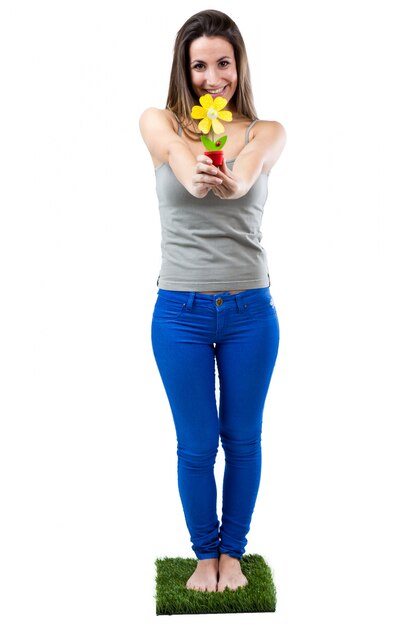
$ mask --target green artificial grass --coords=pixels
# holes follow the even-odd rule
[[[276,591],[271,570],[262,556],[255,554],[243,556],[241,560],[242,571],[248,580],[248,584],[233,591],[227,589],[222,592],[213,592],[190,590],[186,589],[186,582],[193,573],[198,561],[192,558],[164,558],[155,560],[157,573],[156,578],[156,615],[216,613],[235,613],[274,612],[276,608]]]

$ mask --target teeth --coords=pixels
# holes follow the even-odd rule
[[[213,91],[206,90],[208,91],[208,93],[213,94],[217,94],[223,91],[224,89],[224,87],[221,88],[217,90]]]

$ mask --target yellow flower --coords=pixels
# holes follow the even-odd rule
[[[213,100],[212,94],[205,94],[199,98],[200,106],[193,106],[191,113],[191,117],[194,119],[199,119],[203,120],[197,125],[200,131],[205,134],[209,133],[211,126],[213,127],[213,131],[217,134],[224,132],[224,127],[219,120],[220,119],[228,122],[232,120],[232,113],[229,111],[221,111],[227,105],[227,100],[221,97],[217,97]]]

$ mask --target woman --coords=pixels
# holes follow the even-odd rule
[[[198,560],[196,570],[187,582],[187,588],[211,591],[233,590],[248,584],[239,563],[244,552],[259,485],[261,468],[261,435],[263,408],[278,351],[279,325],[269,286],[270,282],[265,253],[260,243],[260,225],[267,192],[268,175],[285,145],[285,130],[279,122],[258,120],[254,106],[245,46],[238,27],[227,15],[214,9],[197,13],[187,20],[177,34],[167,102],[164,110],[149,108],[140,116],[140,131],[154,162],[162,231],[162,266],[158,281],[159,289],[152,322],[152,344],[156,360],[172,411],[177,437],[179,491],[193,548]],[[226,162],[217,168],[204,153],[197,122],[191,118],[191,110],[206,93],[225,98],[233,118],[227,125]],[[225,455],[221,525],[217,515],[214,465],[220,437]],[[217,364],[220,392],[218,410],[215,392],[215,368]]]

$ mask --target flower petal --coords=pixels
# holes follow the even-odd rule
[[[228,111],[219,111],[218,113],[218,117],[223,120],[228,122],[232,121],[232,112]]]
[[[220,97],[216,97],[212,105],[211,106],[218,111],[219,111],[225,107],[228,101],[224,98],[219,96]]]
[[[202,133],[207,134],[209,133],[211,126],[211,120],[207,117],[205,117],[198,125],[199,131],[200,129]]]
[[[199,100],[200,103],[203,108],[207,110],[213,105],[213,99],[211,94],[206,94],[202,96],[201,96]]]
[[[215,134],[219,134],[224,132],[224,128],[223,126],[217,118],[212,121],[213,127]]]
[[[194,119],[202,119],[206,116],[207,112],[204,108],[196,105],[192,107],[191,116]]]

